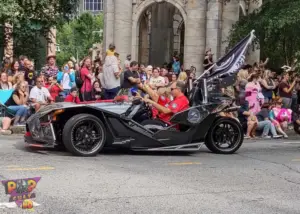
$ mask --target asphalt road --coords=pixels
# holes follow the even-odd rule
[[[218,155],[210,153],[205,147],[199,152],[194,154],[176,153],[143,153],[107,152],[92,158],[86,158],[74,157],[65,152],[51,151],[38,151],[25,148],[21,137],[0,137],[0,180],[42,176],[35,191],[37,198],[33,200],[40,204],[32,213],[53,213],[57,214],[80,213],[98,214],[107,213],[244,213],[300,213],[300,138],[285,140],[246,141],[237,154],[231,155]],[[9,209],[0,209],[0,213],[30,213],[17,208]],[[5,194],[3,185],[0,189],[0,203],[8,201],[9,196]]]

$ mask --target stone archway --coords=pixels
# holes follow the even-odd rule
[[[184,26],[187,19],[187,15],[185,10],[184,5],[182,0],[144,0],[136,6],[133,11],[132,26],[132,55],[134,59],[139,59],[141,62],[146,63],[145,60],[147,56],[151,62],[157,62],[157,60],[153,59],[153,55],[158,58],[157,54],[157,50],[151,51],[150,48],[154,44],[149,44],[148,48],[146,42],[140,40],[147,38],[146,33],[141,31],[140,28],[148,27],[145,18],[144,14],[147,13],[147,9],[154,6],[158,4],[165,4],[167,3],[173,7],[182,17],[181,24],[179,24],[180,27]],[[178,50],[183,52],[183,46],[179,41],[179,46]],[[179,36],[185,35],[180,32],[179,33],[178,37],[181,42],[185,40]],[[140,53],[143,49],[144,53],[142,57]],[[174,40],[172,45],[170,42],[169,47],[174,45]],[[173,46],[169,51],[173,50]],[[172,37],[173,40],[176,37]],[[150,55],[152,51],[152,56]],[[150,38],[147,39],[151,40]]]

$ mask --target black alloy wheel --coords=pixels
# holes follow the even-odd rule
[[[243,132],[242,127],[239,122],[234,119],[228,118],[221,118],[214,122],[207,136],[206,143],[206,145],[212,152],[222,154],[231,154],[235,152],[239,149],[243,142],[243,136],[244,136]]]
[[[69,119],[64,128],[63,133],[63,142],[68,151],[75,155],[82,156],[95,156],[100,152],[104,145],[106,141],[106,131],[102,122],[96,117],[92,115],[86,114],[81,114],[73,116],[71,119]]]

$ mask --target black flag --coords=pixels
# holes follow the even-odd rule
[[[244,65],[245,59],[245,54],[249,45],[250,45],[255,37],[253,29],[252,32],[246,37],[241,41],[224,56],[217,61],[213,66],[212,71],[207,77],[207,82],[211,82],[215,79],[222,79],[228,76],[231,76],[237,73],[242,66]]]

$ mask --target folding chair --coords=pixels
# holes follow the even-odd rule
[[[3,117],[7,117],[14,118],[15,116],[15,112],[8,108],[7,106],[0,102],[0,116]]]
[[[10,97],[11,97],[14,90],[15,89],[10,89],[12,90],[0,90],[0,116],[3,117],[8,117],[12,118],[15,117],[15,112],[8,108],[5,104]]]

